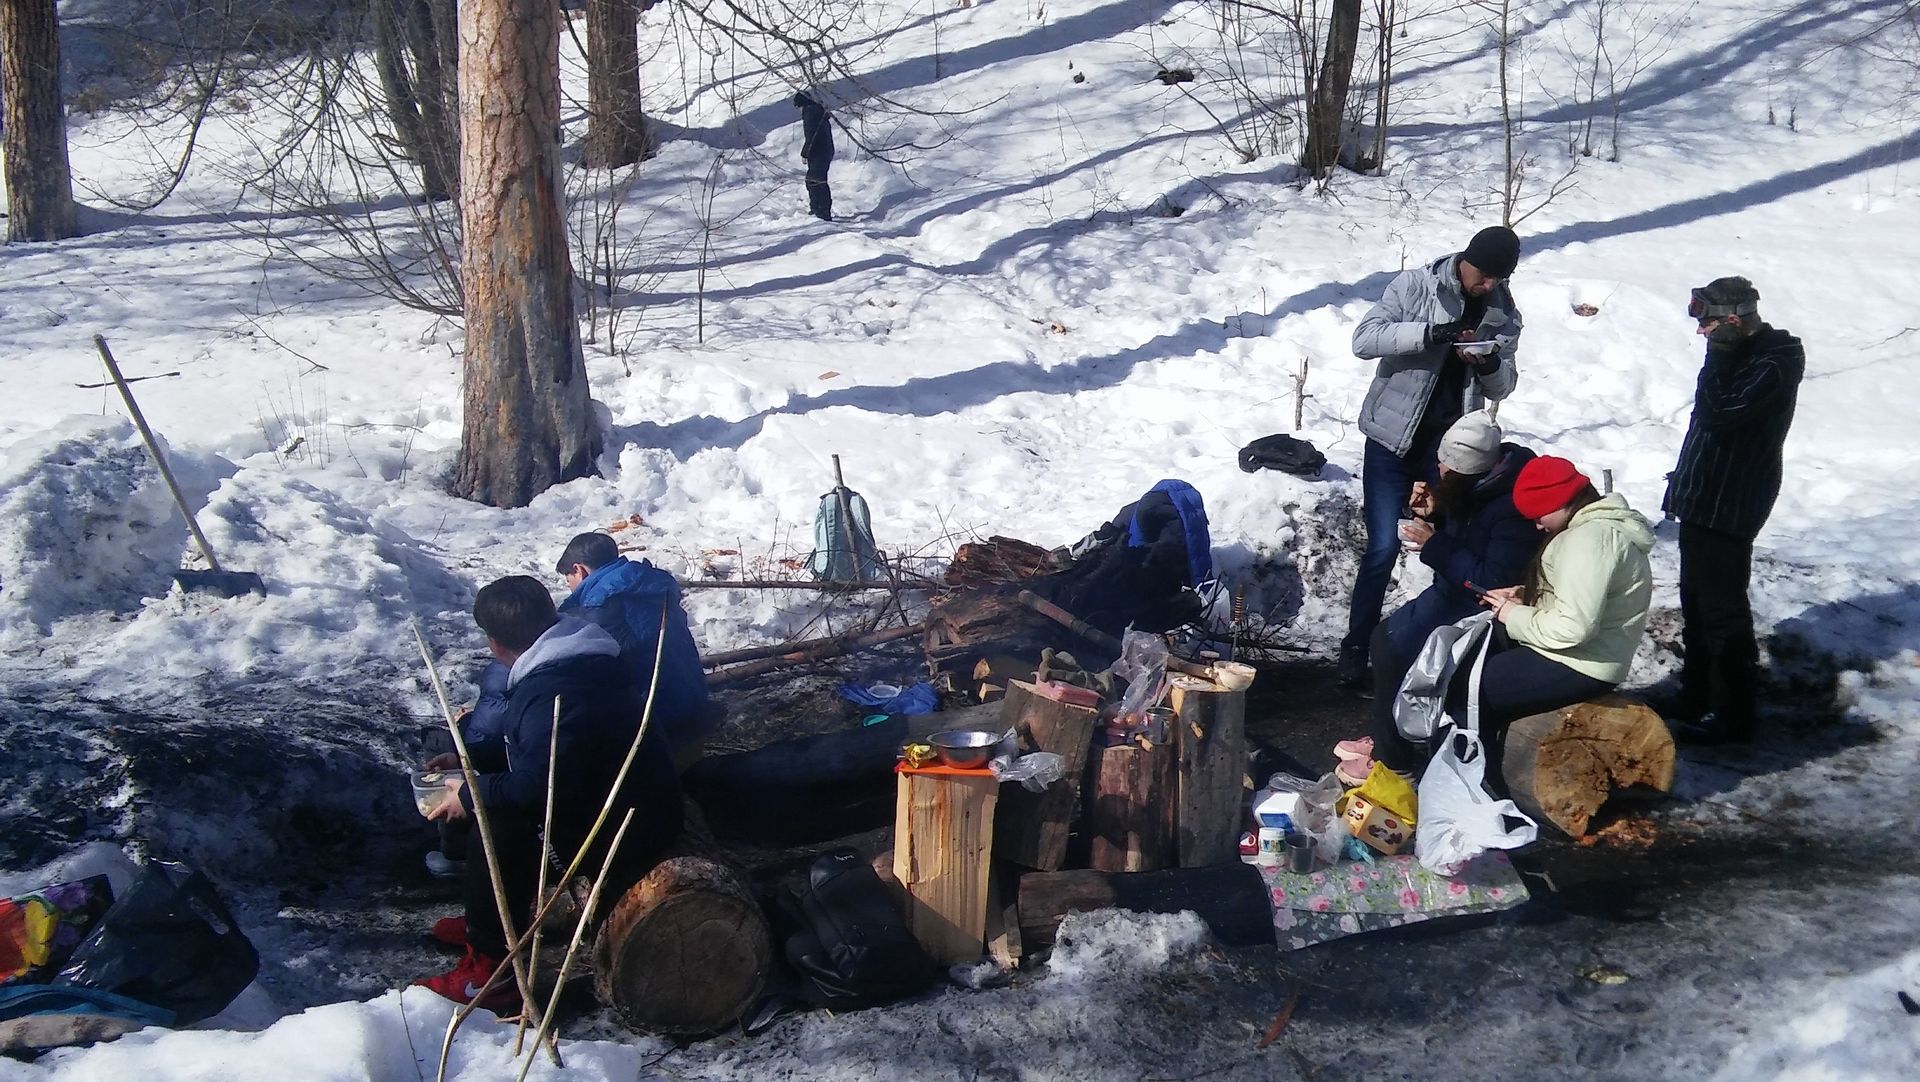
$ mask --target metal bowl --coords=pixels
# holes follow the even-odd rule
[[[950,730],[932,734],[927,740],[936,750],[945,766],[961,769],[978,768],[987,762],[1000,737],[992,732],[969,730]]]

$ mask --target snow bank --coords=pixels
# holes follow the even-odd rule
[[[165,591],[187,538],[185,524],[130,422],[96,417],[69,417],[43,432],[21,438],[0,452],[0,641],[22,641],[46,632],[57,620],[80,613],[101,612],[122,615],[136,611],[142,599]],[[190,477],[200,472],[192,456],[174,456],[175,467]]]

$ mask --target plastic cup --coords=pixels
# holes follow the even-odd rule
[[[455,772],[432,770],[411,772],[411,781],[416,808],[423,817],[428,815],[443,799],[452,781],[456,775]]]

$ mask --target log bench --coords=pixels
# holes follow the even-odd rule
[[[1667,725],[1652,708],[1626,695],[1610,694],[1596,699],[1514,721],[1504,737],[1502,774],[1514,803],[1538,822],[1552,825],[1575,839],[1584,835],[1594,814],[1616,792],[1638,784],[1663,793],[1671,791],[1676,751]]]

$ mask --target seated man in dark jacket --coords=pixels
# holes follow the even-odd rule
[[[1416,492],[1414,520],[1402,527],[1403,537],[1435,575],[1431,585],[1377,626],[1371,644],[1374,672],[1375,753],[1392,768],[1410,771],[1422,761],[1399,736],[1392,715],[1392,702],[1407,671],[1433,630],[1477,613],[1482,607],[1467,583],[1486,590],[1523,584],[1545,536],[1513,507],[1512,489],[1520,468],[1536,456],[1529,449],[1502,441],[1502,432],[1486,411],[1465,414],[1447,430],[1440,445],[1438,478],[1424,500]]]
[[[661,653],[659,678],[651,725],[665,736],[678,768],[683,771],[695,761],[719,712],[708,699],[705,676],[681,601],[681,590],[672,575],[643,560],[637,562],[620,555],[613,537],[596,532],[574,536],[561,555],[557,568],[573,589],[558,611],[595,623],[615,639],[643,703],[653,680],[656,649]]]
[[[502,735],[468,744],[476,776],[473,791],[461,786],[429,813],[436,822],[471,818],[476,800],[484,804],[509,910],[519,932],[533,915],[542,850],[540,832],[547,813],[549,748],[554,756],[550,842],[556,860],[565,866],[585,842],[639,733],[642,705],[612,637],[591,623],[557,614],[546,588],[533,578],[515,575],[487,585],[477,595],[473,613],[495,657],[510,668]],[[581,868],[596,874],[627,808],[635,812],[609,878],[615,890],[637,879],[678,835],[682,826],[681,792],[665,742],[650,727]],[[435,926],[434,938],[467,948],[462,963],[449,972],[417,982],[456,1002],[471,1002],[505,953],[511,936],[502,925],[486,861],[477,852],[465,863],[464,918],[448,918]],[[519,992],[505,980],[480,1005],[498,1010],[513,1009]],[[448,754],[428,763],[429,769],[455,769],[458,759]],[[559,705],[557,742],[554,737],[556,699]]]

